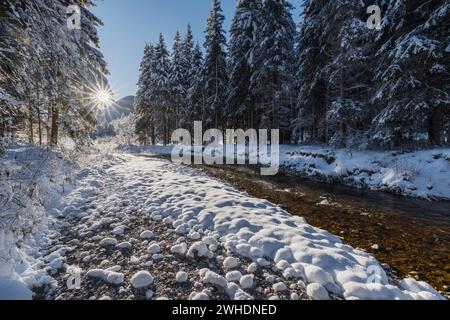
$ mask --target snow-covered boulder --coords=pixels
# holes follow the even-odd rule
[[[100,246],[107,247],[112,246],[116,246],[118,242],[117,239],[113,238],[104,238],[104,239],[100,241]]]
[[[133,287],[137,289],[141,288],[145,288],[153,284],[153,276],[147,271],[140,271],[133,275],[131,279],[131,283]]]
[[[226,288],[228,283],[228,281],[223,277],[212,271],[208,270],[209,271],[206,271],[203,277],[202,282],[206,284],[211,284],[217,287],[222,288]]]
[[[147,239],[145,240],[152,239],[154,236],[153,232],[149,230],[144,230],[146,231],[141,232],[140,237],[142,239]]]
[[[155,243],[151,244],[150,244],[147,250],[150,254],[157,254],[161,252],[161,248],[159,244]]]
[[[329,300],[330,298],[328,293],[326,289],[321,285],[317,283],[311,283],[313,284],[309,284],[306,289],[307,294],[311,299],[316,300]]]
[[[252,275],[244,275],[240,280],[240,285],[241,285],[243,289],[249,289],[253,287],[254,285],[254,275],[250,274]]]
[[[195,256],[199,257],[203,257],[212,258],[214,255],[208,248],[206,244],[202,241],[198,241],[198,242],[193,243],[189,249],[186,255],[189,257],[194,258]]]
[[[175,254],[184,255],[186,253],[187,249],[187,244],[183,242],[175,245],[171,247],[170,251]]]
[[[176,281],[179,283],[183,283],[188,281],[188,277],[189,277],[188,273],[187,273],[183,271],[179,271],[176,275]]]
[[[223,265],[225,268],[230,270],[235,268],[239,266],[240,264],[240,260],[238,258],[232,257],[228,257],[224,260]]]
[[[226,276],[227,281],[232,282],[239,281],[242,277],[242,273],[239,271],[231,271],[227,273]]]

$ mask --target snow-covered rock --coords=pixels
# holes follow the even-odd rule
[[[202,282],[206,284],[211,284],[220,288],[226,288],[228,283],[228,281],[223,277],[212,271],[209,270],[205,272],[203,276]]]
[[[155,238],[154,237],[154,236],[153,232],[149,230],[144,230],[146,231],[141,232],[140,237],[142,239],[147,239],[147,240]]]
[[[176,280],[178,283],[182,283],[187,282],[189,277],[188,273],[187,273],[183,271],[179,271],[176,275]]]
[[[309,284],[306,289],[307,294],[311,299],[316,300],[329,300],[330,298],[328,293],[326,289],[321,285],[317,283],[311,283],[313,284]]]
[[[154,295],[154,291],[149,289],[149,290],[146,291],[146,297],[149,301]]]
[[[195,256],[200,257],[212,258],[215,255],[210,251],[205,243],[201,241],[200,241],[193,243],[189,249],[186,255],[189,257],[194,258]]]
[[[190,300],[197,301],[206,301],[210,300],[209,296],[206,293],[202,292],[198,293],[194,292],[190,297],[189,301]]]
[[[240,280],[242,277],[242,273],[239,271],[231,271],[227,273],[225,277],[226,277],[227,281],[231,282],[235,282]]]
[[[150,245],[149,246],[147,250],[150,254],[157,254],[161,252],[161,248],[159,244],[155,243],[154,243]]]
[[[121,273],[108,270],[98,269],[92,269],[87,272],[87,276],[91,278],[95,278],[100,279],[110,284],[117,285],[121,285],[124,281],[124,274]]]
[[[145,288],[153,284],[153,276],[147,271],[140,271],[136,273],[135,273],[131,279],[131,283],[133,287],[137,289],[141,288]]]
[[[113,238],[104,238],[104,239],[100,241],[100,245],[105,247],[112,246],[116,246],[118,242],[117,239]]]
[[[235,268],[239,266],[240,266],[240,260],[238,258],[232,257],[228,257],[224,260],[223,265],[225,268],[230,270]]]
[[[273,287],[274,291],[277,292],[282,292],[287,291],[288,288],[287,287],[285,283],[284,282],[280,282],[273,285]]]
[[[187,249],[187,244],[183,242],[175,245],[171,247],[170,251],[175,254],[184,255],[186,253]]]
[[[118,244],[117,247],[118,248],[122,250],[126,250],[124,249],[130,250],[132,247],[131,243],[127,242],[122,242]]]
[[[241,277],[239,282],[243,289],[249,289],[253,287],[254,285],[254,275],[250,274],[252,275],[245,275],[242,277]]]

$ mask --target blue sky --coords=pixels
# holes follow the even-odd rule
[[[114,90],[116,99],[135,94],[139,73],[139,64],[142,57],[144,47],[146,42],[157,42],[160,31],[164,34],[169,48],[171,48],[173,39],[177,30],[185,32],[187,24],[191,23],[197,41],[203,45],[206,22],[213,0],[131,0],[127,1],[121,0],[100,0],[92,11],[103,20],[104,26],[100,28],[101,49],[105,56],[111,73],[110,82]],[[222,6],[226,19],[225,28],[228,32],[235,10],[236,0],[222,0]],[[298,12],[297,9],[294,13],[294,19],[298,21]],[[291,2],[297,7],[301,1]]]

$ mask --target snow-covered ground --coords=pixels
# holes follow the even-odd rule
[[[8,147],[5,157],[0,160],[0,299],[16,299],[32,298],[31,287],[55,286],[56,282],[42,267],[43,262],[39,259],[42,255],[41,248],[45,247],[49,240],[46,236],[53,220],[49,213],[58,206],[62,196],[70,191],[73,185],[71,177],[74,169],[73,163],[58,153],[36,147],[21,145]]]
[[[281,163],[284,167],[309,176],[341,182],[348,185],[392,192],[397,194],[428,199],[450,199],[450,148],[441,148],[411,152],[403,152],[352,151],[347,149],[332,149],[325,147],[309,146],[281,146]]]
[[[450,200],[450,148],[440,148],[411,152],[356,151],[347,149],[335,149],[324,146],[313,146],[281,145],[280,150],[280,169],[307,176],[326,182],[337,182],[356,187],[384,191],[406,196],[435,200],[443,199]],[[123,147],[118,150],[136,153],[153,153],[170,155],[172,148],[168,146],[147,146],[143,147]],[[237,158],[248,159],[249,155],[245,153],[237,153]],[[251,154],[250,157],[258,157]]]
[[[43,261],[48,270],[60,282],[53,294],[58,299],[317,299],[437,299],[442,298],[435,290],[425,283],[410,279],[395,282],[389,278],[377,260],[367,253],[343,244],[339,237],[308,225],[303,218],[293,216],[279,207],[265,200],[256,199],[194,169],[173,164],[165,160],[122,154],[111,158],[81,172],[79,186],[66,197],[66,207],[57,214],[63,218]],[[73,270],[80,270],[81,277],[80,290],[68,290],[66,280]]]

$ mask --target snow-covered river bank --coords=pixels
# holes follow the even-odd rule
[[[335,149],[324,146],[306,145],[281,145],[279,149],[279,163],[281,170],[326,183],[339,183],[357,188],[381,191],[403,196],[432,200],[450,200],[450,148],[442,148],[414,151],[362,151],[346,149]],[[170,156],[173,146],[152,146],[134,147],[124,146],[117,149],[140,154],[145,153]],[[234,146],[234,160],[239,159],[245,161],[250,158],[258,159],[258,154],[239,150]],[[224,151],[219,147],[220,152]]]
[[[343,244],[340,238],[310,225],[302,218],[294,216],[268,201],[254,198],[194,169],[176,165],[164,160],[125,155],[119,155],[93,168],[86,169],[77,188],[66,197],[67,205],[59,214],[59,232],[54,234],[45,263],[58,281],[58,286],[49,297],[61,299],[146,299],[221,299],[299,299],[303,298],[324,299],[332,298],[361,299],[424,299],[441,298],[431,286],[411,278],[396,282],[388,277],[379,262],[370,254]],[[65,284],[71,270],[81,271],[81,290],[69,290]]]

